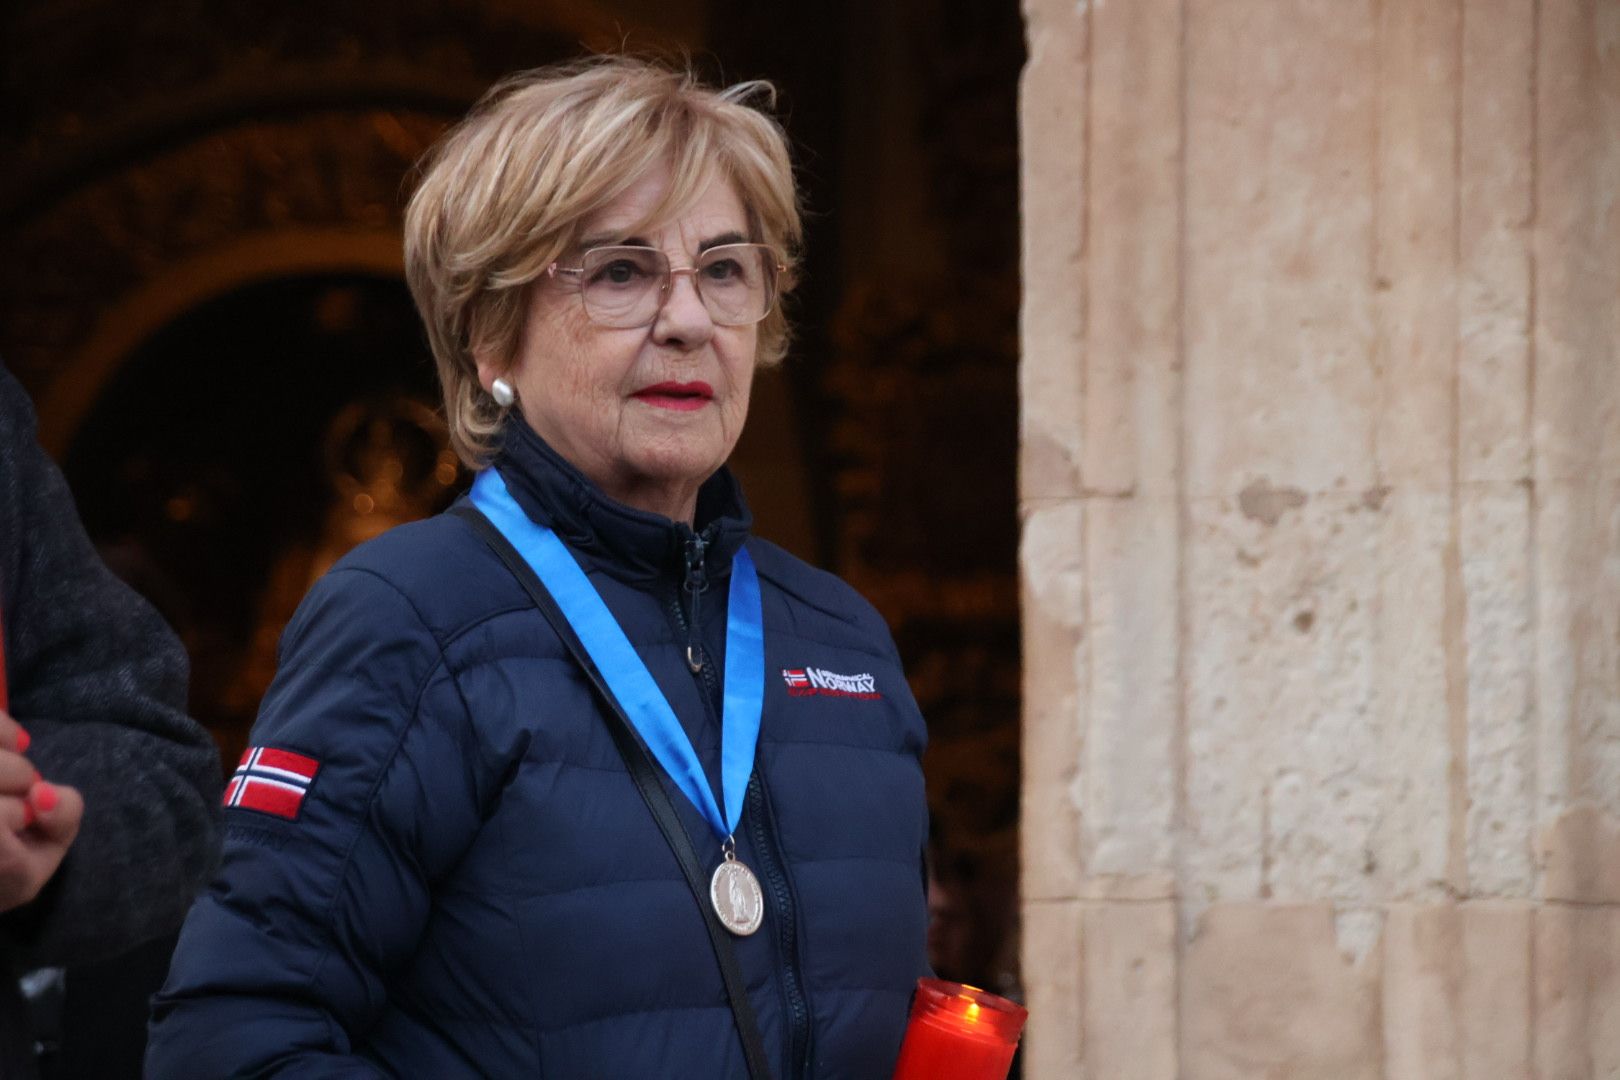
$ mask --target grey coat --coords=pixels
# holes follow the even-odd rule
[[[178,640],[154,610],[106,569],[85,533],[62,475],[36,442],[34,410],[21,386],[0,366],[0,616],[12,714],[33,736],[28,756],[48,781],[73,785],[84,795],[86,808],[81,830],[59,870],[36,901],[0,917],[0,967],[69,966],[109,957],[176,929],[217,858],[217,815],[222,780],[217,750],[206,732],[185,713],[188,663]],[[32,1073],[14,977],[0,977],[0,1077]]]

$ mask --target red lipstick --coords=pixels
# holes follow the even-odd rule
[[[713,399],[713,391],[710,385],[702,381],[688,382],[678,382],[668,381],[646,387],[632,395],[636,399],[655,407],[680,411],[691,411],[701,408]]]

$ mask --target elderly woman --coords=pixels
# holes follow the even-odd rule
[[[753,374],[785,351],[782,306],[801,229],[784,133],[752,104],[758,84],[710,91],[679,72],[618,58],[531,73],[500,85],[434,152],[406,216],[407,273],[435,352],[454,447],[477,475],[470,498],[440,517],[398,529],[354,551],[314,587],[290,625],[248,752],[226,792],[227,843],[222,873],[192,912],[155,1014],[148,1065],[154,1076],[887,1077],[894,1067],[914,980],[925,972],[923,725],[884,622],[849,586],[749,534],[750,515],[726,462],[744,426]]]

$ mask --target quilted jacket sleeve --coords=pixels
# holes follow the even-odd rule
[[[472,726],[437,641],[407,597],[371,570],[341,564],[313,588],[284,635],[280,668],[252,734],[251,745],[288,751],[318,762],[318,771],[289,817],[244,806],[228,807],[223,868],[185,923],[166,985],[155,1000],[146,1071],[153,1077],[296,1076],[302,1078],[376,1075],[357,1047],[385,1007],[388,978],[408,959],[423,931],[434,883],[451,868],[479,827],[481,802],[494,796],[482,787]]]

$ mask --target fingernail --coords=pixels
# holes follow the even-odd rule
[[[27,731],[19,726],[19,732],[17,744],[19,753],[26,752],[31,742],[31,737]]]
[[[47,783],[41,782],[34,786],[31,796],[31,801],[41,813],[48,813],[56,806],[59,796],[53,786]]]

